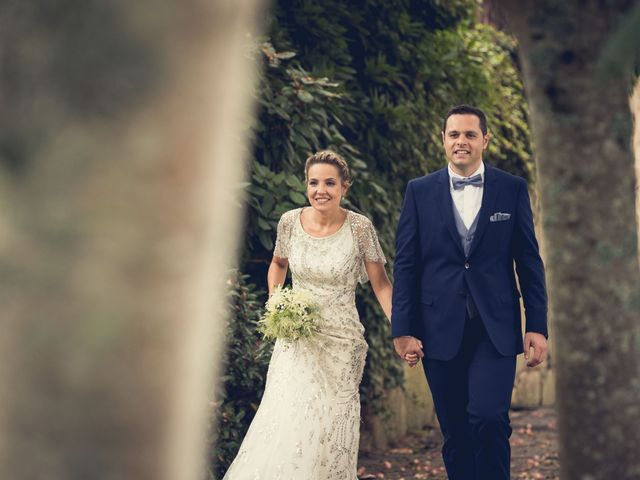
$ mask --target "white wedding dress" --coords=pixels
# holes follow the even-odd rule
[[[236,457],[223,480],[355,480],[359,439],[360,409],[359,388],[368,347],[363,336],[364,329],[355,308],[355,290],[357,283],[368,281],[363,261],[386,262],[371,222],[363,216],[347,210],[347,219],[337,232],[327,237],[315,238],[303,230],[300,220],[301,208],[284,213],[279,223],[274,256],[288,258],[294,287],[310,291],[320,306],[324,324],[320,333],[309,340],[292,341],[276,340],[268,371],[265,390],[261,403]]]

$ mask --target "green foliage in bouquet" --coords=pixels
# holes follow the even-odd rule
[[[278,338],[292,340],[308,339],[314,336],[318,331],[322,320],[319,307],[309,292],[299,289],[283,288],[279,285],[267,302],[265,312],[259,323],[261,332],[264,334],[265,338],[274,339]]]

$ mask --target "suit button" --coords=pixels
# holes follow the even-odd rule
[[[464,264],[464,268],[467,269],[471,268],[470,267],[470,265],[468,262]]]

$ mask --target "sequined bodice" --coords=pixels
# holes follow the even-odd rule
[[[344,328],[355,334],[362,335],[363,331],[355,306],[355,291],[361,272],[361,261],[348,216],[342,226],[332,235],[320,238],[314,237],[305,232],[300,221],[300,211],[292,227],[289,254],[289,265],[292,275],[293,288],[301,288],[311,292],[320,305],[322,314],[329,328]]]

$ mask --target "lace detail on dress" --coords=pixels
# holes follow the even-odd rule
[[[363,284],[369,280],[364,262],[372,262],[386,264],[386,259],[379,242],[375,229],[371,221],[367,217],[348,210],[348,215],[354,237],[355,237],[361,259],[360,266],[360,271],[358,277],[358,281]]]
[[[277,230],[277,234],[273,254],[273,256],[284,258],[289,258],[289,247],[291,239],[291,231],[295,221],[298,219],[299,211],[302,209],[296,209],[285,212],[281,217],[278,223]]]

